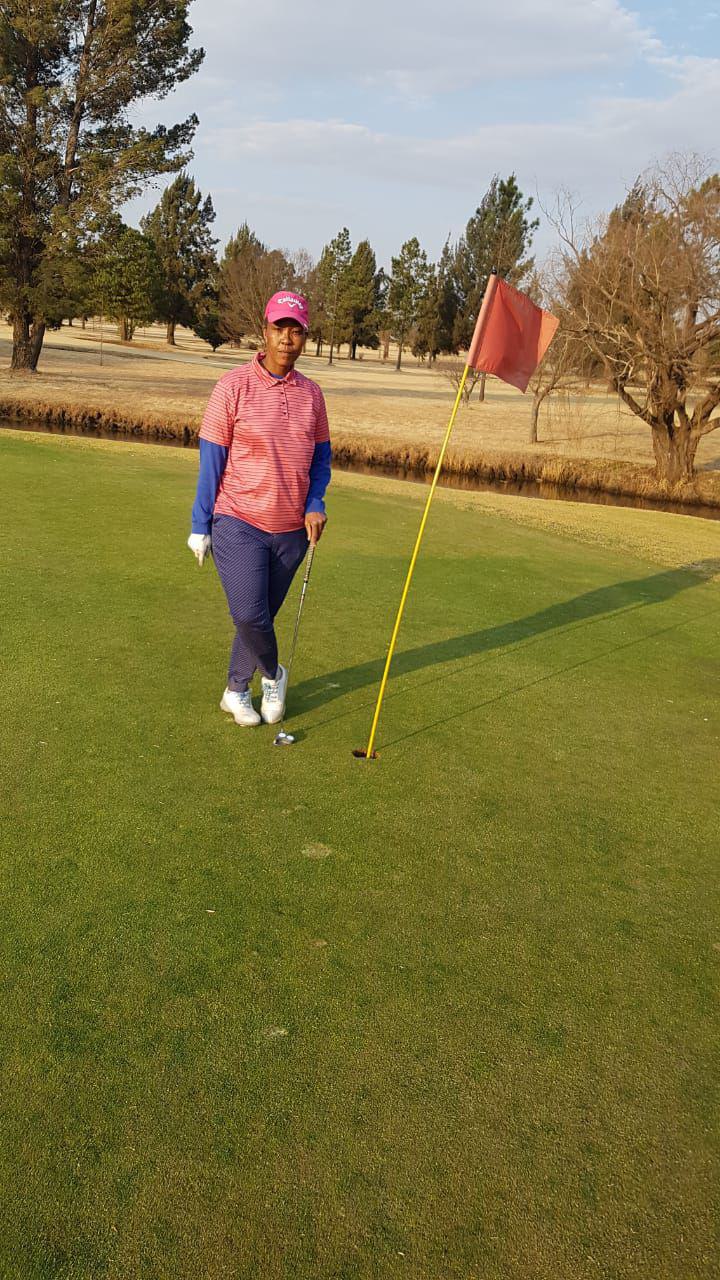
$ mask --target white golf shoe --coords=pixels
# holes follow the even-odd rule
[[[226,688],[220,703],[220,708],[233,716],[236,724],[243,726],[258,726],[261,722],[261,717],[255,709],[252,702],[252,698],[249,690],[244,692],[232,691]]]
[[[276,679],[272,680],[262,677],[261,681],[263,693],[261,705],[261,712],[262,720],[268,724],[278,723],[281,719],[284,711],[288,678],[288,671],[280,664],[278,668],[279,673]]]

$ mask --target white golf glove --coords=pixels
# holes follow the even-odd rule
[[[212,554],[211,535],[191,533],[188,539],[187,545],[195,556],[201,568],[206,557]]]

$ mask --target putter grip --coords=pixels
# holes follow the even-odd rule
[[[309,580],[317,544],[311,544],[310,546],[304,578],[304,585],[307,585]]]

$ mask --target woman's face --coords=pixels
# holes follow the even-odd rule
[[[264,337],[267,367],[273,372],[289,372],[305,347],[306,333],[302,326],[295,320],[289,318],[273,322],[267,322],[264,329]]]

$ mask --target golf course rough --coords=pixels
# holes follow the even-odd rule
[[[197,460],[176,451],[4,433],[0,445],[6,548],[2,558],[4,750],[0,758],[0,847],[3,907],[0,1132],[0,1275],[9,1279],[306,1280],[411,1276],[416,1280],[709,1280],[718,1273],[718,902],[720,530],[711,521],[454,493],[437,495],[399,640],[372,767],[351,758],[365,740],[383,658],[425,490],[397,483],[336,476],[298,644],[286,724],[298,739],[292,751],[272,750],[273,727],[242,731],[218,712],[231,626],[212,563],[199,572],[184,544]],[[293,595],[281,618],[281,653],[292,630]]]

